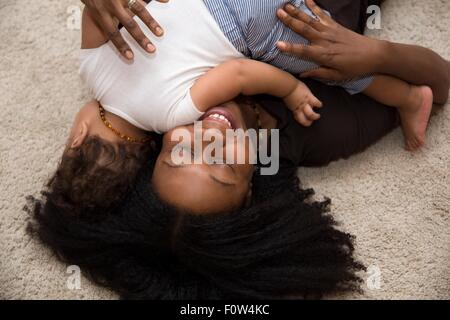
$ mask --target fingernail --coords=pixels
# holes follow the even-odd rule
[[[147,44],[146,48],[148,52],[152,53],[156,50],[155,46],[151,44]]]
[[[128,60],[132,60],[134,57],[134,53],[133,55],[132,51],[128,50],[125,52],[125,55]]]
[[[156,33],[158,36],[162,36],[164,32],[162,28],[158,27],[156,29]]]
[[[279,9],[278,12],[279,17],[284,18],[288,15],[287,14],[283,9]]]
[[[295,8],[293,5],[289,4],[287,4],[286,7],[287,10],[294,10]]]

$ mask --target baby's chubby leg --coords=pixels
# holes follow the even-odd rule
[[[419,86],[411,85],[401,80],[392,77],[379,75],[375,77],[373,82],[363,93],[377,101],[386,105],[397,108],[401,118],[403,131],[405,138],[405,148],[409,151],[414,151],[424,146],[426,139],[426,132],[433,104],[433,93],[430,87],[426,86]]]

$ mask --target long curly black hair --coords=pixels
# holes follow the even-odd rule
[[[276,177],[267,177],[256,174],[253,183],[253,200],[250,206],[237,211],[219,215],[191,215],[173,208],[162,202],[152,190],[150,181],[156,156],[149,155],[150,160],[145,163],[142,170],[133,175],[136,179],[127,179],[118,184],[108,183],[121,190],[127,190],[126,197],[109,205],[84,207],[81,202],[78,207],[72,197],[70,205],[63,204],[58,173],[51,181],[41,200],[32,198],[28,210],[34,215],[29,227],[29,232],[54,251],[61,260],[72,265],[78,265],[87,276],[98,284],[112,289],[124,299],[168,299],[172,300],[197,299],[250,299],[319,298],[327,294],[359,290],[361,280],[358,274],[365,267],[354,258],[353,237],[337,228],[337,223],[328,212],[329,201],[315,202],[311,200],[312,190],[301,190],[295,168],[284,167]],[[97,184],[90,190],[94,193],[101,186]]]

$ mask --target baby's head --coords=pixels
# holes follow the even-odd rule
[[[134,143],[126,142],[120,138],[106,126],[100,116],[98,103],[92,102],[82,108],[77,115],[70,133],[66,148],[56,172],[48,184],[47,199],[54,205],[75,215],[89,214],[93,210],[108,208],[122,198],[133,183],[137,173],[147,160],[151,149],[150,144]]]

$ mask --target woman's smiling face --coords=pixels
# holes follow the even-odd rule
[[[155,166],[152,181],[153,188],[162,200],[180,209],[196,214],[219,213],[234,210],[243,206],[250,193],[254,167],[251,163],[250,158],[254,149],[248,138],[242,139],[226,139],[227,132],[235,132],[239,129],[245,131],[257,123],[249,108],[241,108],[236,102],[230,102],[218,107],[210,109],[201,119],[197,126],[192,125],[177,127],[164,135],[162,149]],[[195,137],[200,133],[204,137],[206,132],[214,132],[214,137],[220,137],[221,143],[217,144],[211,153],[213,157],[224,159],[218,163],[214,163],[205,159],[206,152],[211,144],[211,140],[205,141],[201,137],[197,143]],[[234,160],[244,159],[241,165],[226,158],[234,154]],[[183,141],[173,137],[181,136],[179,132],[183,132]],[[183,159],[182,163],[173,157],[175,155]],[[190,138],[185,142],[184,137]]]

